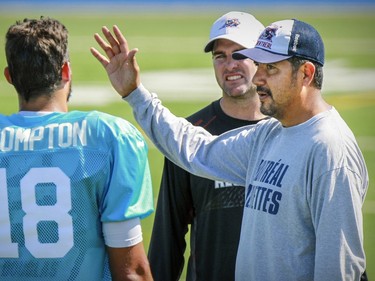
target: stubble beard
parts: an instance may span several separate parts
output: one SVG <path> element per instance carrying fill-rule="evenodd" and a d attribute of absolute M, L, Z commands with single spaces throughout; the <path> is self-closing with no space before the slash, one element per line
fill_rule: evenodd
<path fill-rule="evenodd" d="M 256 93 L 256 86 L 252 84 L 251 85 L 247 85 L 246 88 L 243 84 L 241 87 L 232 88 L 224 87 L 224 91 L 229 97 L 236 98 L 242 98 L 248 96 L 255 95 Z M 242 88 L 244 89 L 241 89 Z"/>
<path fill-rule="evenodd" d="M 261 113 L 268 116 L 275 117 L 277 114 L 277 109 L 272 99 L 272 103 L 266 104 L 262 100 L 260 108 Z"/>
<path fill-rule="evenodd" d="M 263 92 L 267 94 L 268 95 L 268 99 L 265 101 L 263 101 L 261 100 L 260 110 L 262 114 L 273 117 L 277 114 L 277 108 L 273 99 L 273 96 L 271 90 L 261 86 L 258 86 L 257 88 L 257 92 Z"/>

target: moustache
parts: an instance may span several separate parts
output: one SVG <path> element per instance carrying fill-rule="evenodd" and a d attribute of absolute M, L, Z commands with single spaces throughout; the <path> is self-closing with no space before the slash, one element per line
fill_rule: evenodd
<path fill-rule="evenodd" d="M 257 86 L 256 91 L 258 92 L 262 92 L 270 96 L 272 96 L 272 94 L 271 90 L 270 90 L 265 87 L 261 86 Z"/>

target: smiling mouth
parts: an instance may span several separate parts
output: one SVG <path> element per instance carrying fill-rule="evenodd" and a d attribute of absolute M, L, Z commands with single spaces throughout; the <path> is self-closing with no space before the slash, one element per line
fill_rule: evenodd
<path fill-rule="evenodd" d="M 231 76 L 228 76 L 226 80 L 229 81 L 233 81 L 241 79 L 243 77 L 240 75 L 235 75 Z"/>

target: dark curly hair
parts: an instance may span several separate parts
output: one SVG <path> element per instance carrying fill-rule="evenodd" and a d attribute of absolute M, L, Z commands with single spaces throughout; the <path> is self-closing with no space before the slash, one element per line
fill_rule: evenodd
<path fill-rule="evenodd" d="M 65 62 L 69 61 L 67 46 L 68 46 L 68 32 L 65 26 L 55 19 L 42 17 L 39 19 L 25 19 L 22 21 L 18 21 L 8 29 L 6 36 L 6 47 L 5 45 L 7 63 L 12 82 L 18 94 L 28 101 L 41 95 L 49 95 L 59 88 L 62 78 L 62 67 Z"/>

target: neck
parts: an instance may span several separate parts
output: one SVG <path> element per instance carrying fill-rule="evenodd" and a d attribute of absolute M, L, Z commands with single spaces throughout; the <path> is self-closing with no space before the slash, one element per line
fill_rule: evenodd
<path fill-rule="evenodd" d="M 318 114 L 328 110 L 333 107 L 330 105 L 323 99 L 319 90 L 315 90 L 307 93 L 303 95 L 304 99 L 300 100 L 293 105 L 289 106 L 289 108 L 284 111 L 284 114 L 281 119 L 277 118 L 281 122 L 284 127 L 289 127 L 297 125 L 305 122 L 313 117 Z"/>
<path fill-rule="evenodd" d="M 223 96 L 223 97 L 220 101 L 220 105 L 225 114 L 233 118 L 250 121 L 259 120 L 267 117 L 260 112 L 260 103 L 258 97 L 251 99 L 252 98 L 245 99 L 235 98 L 227 96 Z"/>
<path fill-rule="evenodd" d="M 19 96 L 19 111 L 34 111 L 61 112 L 68 112 L 67 98 L 67 94 L 64 89 L 60 89 L 50 95 L 42 95 L 34 99 L 26 101 Z"/>
<path fill-rule="evenodd" d="M 23 105 L 19 107 L 19 111 L 25 111 L 44 112 L 66 112 L 68 111 L 67 107 L 65 107 L 58 105 L 50 104 L 43 106 L 35 105 L 31 104 L 27 104 L 27 106 L 23 106 Z"/>

